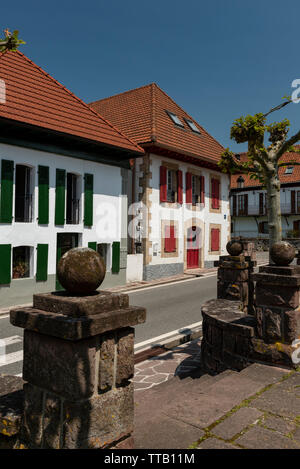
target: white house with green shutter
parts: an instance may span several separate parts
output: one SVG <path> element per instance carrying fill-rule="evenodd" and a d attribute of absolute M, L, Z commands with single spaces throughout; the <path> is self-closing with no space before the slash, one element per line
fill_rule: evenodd
<path fill-rule="evenodd" d="M 9 52 L 0 55 L 0 79 L 5 81 L 5 102 L 0 105 L 0 307 L 27 303 L 31 302 L 33 293 L 51 291 L 61 288 L 56 279 L 57 260 L 69 249 L 77 246 L 88 246 L 98 251 L 105 259 L 107 271 L 105 281 L 100 288 L 105 288 L 126 283 L 127 231 L 127 189 L 126 185 L 129 160 L 142 155 L 144 151 L 41 69 L 20 52 Z"/>

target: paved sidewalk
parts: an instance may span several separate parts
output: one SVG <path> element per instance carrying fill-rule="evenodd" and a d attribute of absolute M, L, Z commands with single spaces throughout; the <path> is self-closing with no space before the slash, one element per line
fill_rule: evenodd
<path fill-rule="evenodd" d="M 239 373 L 228 370 L 216 376 L 207 375 L 201 371 L 200 347 L 200 338 L 187 344 L 179 346 L 164 354 L 150 359 L 135 366 L 135 376 L 133 380 L 135 384 L 135 447 L 150 449 L 185 449 L 189 448 L 206 449 L 300 449 L 300 371 L 294 371 L 258 364 L 253 364 Z"/>

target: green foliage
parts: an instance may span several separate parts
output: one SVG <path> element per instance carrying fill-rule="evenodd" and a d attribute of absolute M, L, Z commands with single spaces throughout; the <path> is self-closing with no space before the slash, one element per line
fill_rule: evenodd
<path fill-rule="evenodd" d="M 7 30 L 5 30 L 5 38 L 0 38 L 0 52 L 4 52 L 7 50 L 16 51 L 20 44 L 25 44 L 27 43 L 18 38 L 19 33 L 20 32 L 16 30 L 11 33 Z"/>
<path fill-rule="evenodd" d="M 274 144 L 280 141 L 284 140 L 289 130 L 290 125 L 290 121 L 288 119 L 284 119 L 283 121 L 274 123 L 266 126 L 266 130 L 270 133 L 269 141 L 273 144 Z"/>
<path fill-rule="evenodd" d="M 253 116 L 249 115 L 245 117 L 241 117 L 235 120 L 232 127 L 231 126 L 230 138 L 234 140 L 238 143 L 251 142 L 258 142 L 262 143 L 263 141 L 265 130 L 265 118 L 262 113 L 258 113 Z"/>

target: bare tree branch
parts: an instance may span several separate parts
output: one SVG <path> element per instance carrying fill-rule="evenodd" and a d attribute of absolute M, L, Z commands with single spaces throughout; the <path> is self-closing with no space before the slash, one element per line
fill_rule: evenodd
<path fill-rule="evenodd" d="M 296 134 L 287 140 L 286 141 L 281 147 L 277 153 L 276 156 L 276 160 L 278 161 L 281 156 L 286 152 L 288 151 L 288 149 L 300 140 L 300 129 Z"/>
<path fill-rule="evenodd" d="M 292 102 L 292 99 L 290 99 L 281 104 L 271 109 L 266 113 L 265 112 L 264 117 L 266 117 L 270 114 L 276 111 L 281 109 L 287 105 Z"/>

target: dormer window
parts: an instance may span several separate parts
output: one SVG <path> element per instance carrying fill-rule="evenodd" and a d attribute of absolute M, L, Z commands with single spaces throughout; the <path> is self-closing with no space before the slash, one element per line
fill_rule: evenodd
<path fill-rule="evenodd" d="M 243 177 L 241 175 L 237 180 L 237 184 L 238 188 L 242 188 L 244 187 L 244 183 L 245 181 Z"/>
<path fill-rule="evenodd" d="M 192 131 L 199 134 L 201 133 L 197 126 L 196 125 L 192 120 L 185 118 L 185 120 L 189 127 Z"/>
<path fill-rule="evenodd" d="M 292 174 L 293 172 L 294 167 L 292 166 L 290 167 L 286 167 L 284 175 L 285 174 Z"/>
<path fill-rule="evenodd" d="M 180 127 L 184 128 L 184 125 L 180 119 L 175 113 L 168 111 L 166 111 L 168 115 L 174 123 L 176 125 Z"/>

